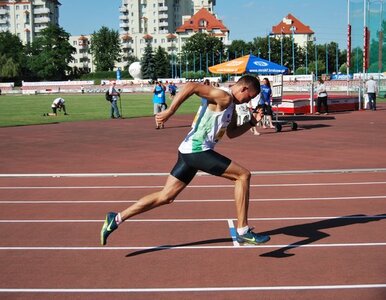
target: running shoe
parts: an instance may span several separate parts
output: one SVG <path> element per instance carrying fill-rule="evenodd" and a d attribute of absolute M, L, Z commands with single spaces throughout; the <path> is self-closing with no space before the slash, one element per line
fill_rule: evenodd
<path fill-rule="evenodd" d="M 117 215 L 118 214 L 114 212 L 111 212 L 107 213 L 103 226 L 101 230 L 101 245 L 106 245 L 107 239 L 110 234 L 115 230 L 118 228 L 118 224 L 116 223 L 115 218 Z"/>
<path fill-rule="evenodd" d="M 246 234 L 240 235 L 237 232 L 236 235 L 236 239 L 238 243 L 242 243 L 255 244 L 262 244 L 268 242 L 270 239 L 271 238 L 267 235 L 263 235 L 252 232 L 253 228 L 249 228 Z"/>

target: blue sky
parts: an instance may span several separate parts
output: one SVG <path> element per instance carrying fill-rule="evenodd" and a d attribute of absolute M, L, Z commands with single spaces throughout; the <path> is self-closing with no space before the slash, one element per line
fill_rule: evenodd
<path fill-rule="evenodd" d="M 260 37 L 265 36 L 271 31 L 272 27 L 280 22 L 288 13 L 292 14 L 302 22 L 310 27 L 315 33 L 318 44 L 328 43 L 334 41 L 338 43 L 341 48 L 346 48 L 347 16 L 347 0 L 341 0 L 230 0 L 217 0 L 217 4 L 215 7 L 215 12 L 229 30 L 231 40 L 241 39 L 247 41 L 252 41 L 254 37 Z M 59 25 L 72 35 L 91 34 L 102 26 L 117 30 L 119 29 L 119 12 L 120 0 L 61 0 Z"/>

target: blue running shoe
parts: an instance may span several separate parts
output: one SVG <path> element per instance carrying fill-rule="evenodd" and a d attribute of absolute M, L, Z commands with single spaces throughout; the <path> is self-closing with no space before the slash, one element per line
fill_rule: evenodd
<path fill-rule="evenodd" d="M 107 213 L 103 226 L 101 230 L 101 245 L 106 245 L 107 239 L 110 234 L 115 230 L 118 228 L 118 224 L 116 223 L 115 218 L 117 215 L 118 214 L 114 212 L 111 212 Z"/>
<path fill-rule="evenodd" d="M 253 228 L 249 228 L 246 234 L 240 235 L 237 232 L 236 235 L 236 239 L 238 243 L 245 243 L 257 245 L 258 244 L 262 244 L 268 242 L 270 239 L 270 237 L 271 236 L 258 234 L 253 232 Z"/>

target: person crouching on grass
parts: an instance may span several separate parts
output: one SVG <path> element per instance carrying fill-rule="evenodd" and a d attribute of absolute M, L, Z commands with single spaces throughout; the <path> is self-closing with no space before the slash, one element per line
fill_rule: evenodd
<path fill-rule="evenodd" d="M 67 115 L 65 104 L 65 100 L 63 98 L 59 97 L 55 99 L 54 100 L 51 106 L 53 112 L 51 113 L 44 114 L 43 116 L 57 116 L 57 112 L 59 109 L 59 111 L 63 110 L 65 116 L 66 115 Z"/>
<path fill-rule="evenodd" d="M 235 105 L 249 102 L 253 98 L 260 93 L 260 84 L 257 77 L 247 75 L 242 77 L 231 88 L 217 88 L 210 85 L 204 85 L 199 83 L 189 82 L 184 87 L 174 98 L 169 108 L 157 114 L 156 118 L 159 123 L 164 123 L 177 111 L 181 104 L 194 94 L 202 98 L 201 106 L 193 122 L 191 130 L 179 146 L 177 162 L 168 177 L 162 190 L 145 196 L 140 199 L 135 203 L 119 213 L 113 212 L 107 213 L 100 235 L 102 245 L 106 244 L 108 236 L 114 231 L 126 220 L 134 216 L 163 205 L 172 203 L 191 181 L 199 170 L 204 172 L 231 180 L 235 183 L 234 195 L 236 204 L 237 228 L 236 238 L 239 243 L 257 244 L 266 243 L 270 239 L 269 235 L 256 234 L 248 224 L 248 216 L 250 181 L 251 175 L 250 171 L 228 158 L 214 151 L 214 147 L 224 134 L 231 138 L 235 138 L 250 130 L 263 116 L 262 108 L 258 111 L 257 118 L 251 116 L 250 121 L 239 126 L 237 124 L 237 116 L 235 110 Z"/>

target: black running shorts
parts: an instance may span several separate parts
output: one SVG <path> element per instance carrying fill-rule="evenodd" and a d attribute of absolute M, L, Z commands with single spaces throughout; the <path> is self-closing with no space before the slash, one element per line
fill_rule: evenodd
<path fill-rule="evenodd" d="M 187 184 L 189 184 L 199 170 L 216 176 L 221 176 L 225 171 L 231 163 L 230 159 L 212 150 L 207 150 L 207 151 L 185 154 L 178 152 L 178 158 L 177 162 L 172 170 L 170 174 L 180 180 Z"/>

